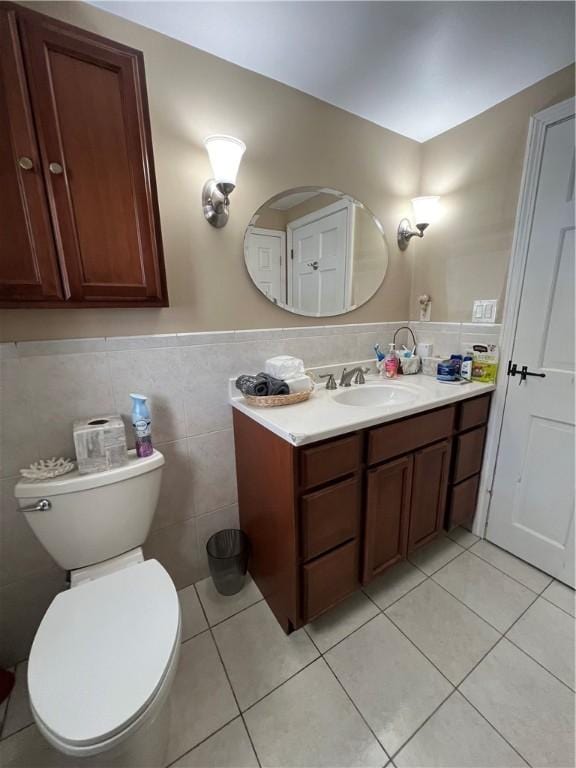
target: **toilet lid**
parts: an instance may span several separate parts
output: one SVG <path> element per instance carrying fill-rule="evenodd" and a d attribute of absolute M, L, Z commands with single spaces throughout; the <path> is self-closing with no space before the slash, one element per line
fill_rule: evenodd
<path fill-rule="evenodd" d="M 179 603 L 175 586 L 162 566 L 156 560 L 149 560 L 80 585 L 58 595 L 47 610 L 35 637 L 29 660 L 28 679 L 31 704 L 40 721 L 62 741 L 78 746 L 98 743 L 126 728 L 146 707 L 161 684 L 179 639 Z"/>

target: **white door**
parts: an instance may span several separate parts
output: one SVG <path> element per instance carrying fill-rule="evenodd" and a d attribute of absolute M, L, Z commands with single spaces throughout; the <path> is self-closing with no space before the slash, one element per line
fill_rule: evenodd
<path fill-rule="evenodd" d="M 289 299 L 293 308 L 306 314 L 317 315 L 337 314 L 345 311 L 347 295 L 347 277 L 349 254 L 349 210 L 347 205 L 339 210 L 322 216 L 322 211 L 315 212 L 317 217 L 310 221 L 310 215 L 299 221 L 288 224 L 291 249 Z"/>
<path fill-rule="evenodd" d="M 246 246 L 246 264 L 253 281 L 262 292 L 270 299 L 276 303 L 284 304 L 286 300 L 285 291 L 285 233 L 280 231 L 251 227 L 248 234 Z"/>
<path fill-rule="evenodd" d="M 573 587 L 575 580 L 574 544 L 575 458 L 575 343 L 574 290 L 575 286 L 574 191 L 575 174 L 574 118 L 572 106 L 568 117 L 547 126 L 545 133 L 524 274 L 516 277 L 523 281 L 512 357 L 513 362 L 545 377 L 528 376 L 523 382 L 519 375 L 508 377 L 503 420 L 487 528 L 487 539 Z"/>

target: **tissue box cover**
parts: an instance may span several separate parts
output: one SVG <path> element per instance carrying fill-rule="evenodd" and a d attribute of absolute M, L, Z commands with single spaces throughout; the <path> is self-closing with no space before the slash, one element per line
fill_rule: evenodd
<path fill-rule="evenodd" d="M 119 467 L 125 464 L 127 460 L 127 452 L 125 426 L 120 416 L 115 414 L 83 420 L 76 420 L 73 425 L 73 435 L 79 474 L 100 472 Z"/>

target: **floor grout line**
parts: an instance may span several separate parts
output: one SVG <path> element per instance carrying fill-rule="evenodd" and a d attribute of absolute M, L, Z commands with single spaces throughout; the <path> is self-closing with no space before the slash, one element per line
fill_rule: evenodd
<path fill-rule="evenodd" d="M 468 550 L 469 553 L 473 555 L 478 559 L 494 568 L 496 570 L 503 574 L 509 578 L 535 594 L 539 595 L 552 583 L 553 577 L 550 577 L 551 581 L 539 592 L 532 588 L 527 586 L 526 584 L 515 577 L 511 575 L 488 560 L 484 558 L 476 553 L 471 549 Z M 518 558 L 523 564 L 525 562 Z M 507 553 L 508 554 L 505 550 L 499 550 Z M 483 541 L 488 541 L 486 540 L 480 540 Z"/>
<path fill-rule="evenodd" d="M 223 669 L 235 702 L 245 730 L 255 755 L 259 768 L 261 768 L 261 761 L 249 730 L 246 723 L 243 712 L 240 706 L 233 686 L 221 653 L 213 633 L 212 629 L 209 625 L 209 632 Z M 208 618 L 196 587 L 195 586 L 195 591 L 206 620 L 208 624 Z"/>
<path fill-rule="evenodd" d="M 320 657 L 324 662 L 334 677 L 348 699 L 366 726 L 367 727 L 383 750 L 387 760 L 383 767 L 388 766 L 391 757 L 369 723 L 368 723 L 363 714 L 343 684 L 325 656 L 325 654 L 335 646 L 333 646 L 324 653 L 320 650 L 312 638 L 310 638 L 312 642 L 320 653 Z M 378 616 L 377 613 L 361 626 L 364 626 Z"/>

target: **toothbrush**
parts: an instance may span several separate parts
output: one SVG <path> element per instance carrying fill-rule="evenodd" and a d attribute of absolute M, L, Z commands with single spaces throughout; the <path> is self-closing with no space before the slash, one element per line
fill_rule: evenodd
<path fill-rule="evenodd" d="M 380 362 L 384 360 L 385 359 L 385 355 L 381 352 L 380 347 L 378 343 L 374 345 L 374 351 L 375 351 L 378 362 Z"/>

